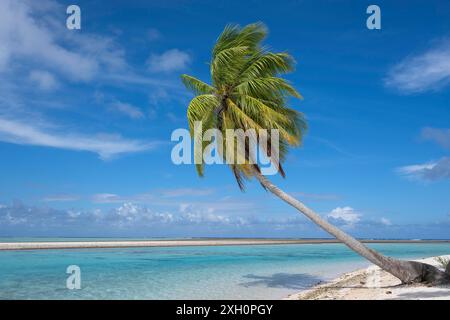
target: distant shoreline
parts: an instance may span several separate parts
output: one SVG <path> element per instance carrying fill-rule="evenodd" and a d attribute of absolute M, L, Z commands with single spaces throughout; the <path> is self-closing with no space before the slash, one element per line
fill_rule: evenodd
<path fill-rule="evenodd" d="M 192 246 L 223 246 L 246 245 L 275 245 L 298 244 L 318 244 L 341 243 L 333 239 L 275 239 L 253 238 L 237 238 L 229 239 L 219 238 L 215 239 L 209 238 L 204 239 L 161 240 L 115 240 L 93 241 L 79 241 L 23 242 L 0 242 L 0 250 L 34 250 L 57 249 L 86 249 L 109 248 L 122 248 L 145 247 L 169 247 Z M 360 240 L 365 243 L 450 243 L 450 240 L 390 240 L 385 239 L 381 240 Z"/>

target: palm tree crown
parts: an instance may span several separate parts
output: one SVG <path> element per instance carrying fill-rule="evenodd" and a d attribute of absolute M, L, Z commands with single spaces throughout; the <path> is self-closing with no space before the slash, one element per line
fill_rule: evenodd
<path fill-rule="evenodd" d="M 295 60 L 286 52 L 274 53 L 262 45 L 268 31 L 262 23 L 254 23 L 241 28 L 237 25 L 227 25 L 219 37 L 212 51 L 212 58 L 210 64 L 211 84 L 206 83 L 194 77 L 184 74 L 182 78 L 183 84 L 196 95 L 189 104 L 187 111 L 188 120 L 192 135 L 195 121 L 202 121 L 202 133 L 209 129 L 217 129 L 225 135 L 226 129 L 254 129 L 257 133 L 262 129 L 270 130 L 277 129 L 279 133 L 279 148 L 277 160 L 270 153 L 270 145 L 265 145 L 259 141 L 259 146 L 278 168 L 280 174 L 284 177 L 284 172 L 281 164 L 284 160 L 289 146 L 299 146 L 307 126 L 302 113 L 288 107 L 289 98 L 302 98 L 295 88 L 279 75 L 293 71 Z M 248 149 L 245 154 L 241 156 L 248 160 L 241 164 L 229 164 L 241 189 L 245 178 L 251 178 L 259 168 L 258 164 L 251 164 L 248 158 Z M 197 172 L 203 177 L 203 164 L 197 164 Z M 224 148 L 230 145 L 225 141 Z"/>

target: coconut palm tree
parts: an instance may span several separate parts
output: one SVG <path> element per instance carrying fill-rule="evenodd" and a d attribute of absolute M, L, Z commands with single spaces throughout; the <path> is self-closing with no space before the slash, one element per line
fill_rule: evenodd
<path fill-rule="evenodd" d="M 226 138 L 226 129 L 251 129 L 259 132 L 263 129 L 277 129 L 279 133 L 279 149 L 275 158 L 269 142 L 258 141 L 259 146 L 273 162 L 281 176 L 285 176 L 282 164 L 289 147 L 300 146 L 307 127 L 305 120 L 301 113 L 288 107 L 289 100 L 302 97 L 295 88 L 279 75 L 294 71 L 294 59 L 286 52 L 274 53 L 261 44 L 267 35 L 266 27 L 260 23 L 254 23 L 241 28 L 237 25 L 227 25 L 213 48 L 210 66 L 211 83 L 209 84 L 189 75 L 182 75 L 183 84 L 195 94 L 187 109 L 187 117 L 191 132 L 196 140 L 203 135 L 194 136 L 195 122 L 202 121 L 201 135 L 208 129 L 217 129 Z M 251 159 L 247 140 L 244 151 L 237 155 L 245 160 L 237 163 L 228 163 L 242 191 L 245 180 L 256 178 L 264 188 L 295 208 L 323 229 L 357 253 L 398 278 L 404 283 L 424 282 L 436 284 L 450 281 L 450 275 L 430 265 L 411 261 L 403 261 L 387 257 L 375 251 L 330 223 L 301 202 L 280 189 L 272 183 L 261 173 L 260 166 Z M 219 149 L 224 160 L 227 149 L 234 148 L 234 137 L 232 141 L 225 141 L 223 150 Z M 196 165 L 199 176 L 204 175 L 204 167 L 202 163 Z M 203 151 L 193 150 L 197 153 Z"/>

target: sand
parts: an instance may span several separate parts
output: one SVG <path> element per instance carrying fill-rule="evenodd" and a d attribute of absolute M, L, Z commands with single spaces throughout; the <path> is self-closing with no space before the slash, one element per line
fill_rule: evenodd
<path fill-rule="evenodd" d="M 282 244 L 326 243 L 333 243 L 336 241 L 330 240 L 326 240 L 278 239 L 198 239 L 186 240 L 138 240 L 118 241 L 114 240 L 110 241 L 65 241 L 43 242 L 0 242 L 0 250 L 24 250 L 47 249 L 66 249 L 111 248 L 142 247 L 163 247 L 186 246 L 214 246 L 237 245 L 259 245 Z"/>
<path fill-rule="evenodd" d="M 0 250 L 25 250 L 48 249 L 72 249 L 107 248 L 145 247 L 163 247 L 186 246 L 216 246 L 239 245 L 260 245 L 293 244 L 310 244 L 333 243 L 338 243 L 338 241 L 331 239 L 249 239 L 241 238 L 243 239 L 205 239 L 161 240 L 137 240 L 119 241 L 115 240 L 107 241 L 65 241 L 43 242 L 0 242 Z M 444 240 L 389 240 L 364 240 L 365 243 L 449 243 L 450 241 Z"/>
<path fill-rule="evenodd" d="M 375 266 L 371 267 L 344 274 L 344 275 L 328 283 L 320 284 L 308 290 L 288 296 L 287 300 L 450 300 L 450 286 L 431 287 L 424 285 L 402 285 L 398 279 Z M 430 258 L 416 260 L 418 261 L 438 266 L 435 256 Z M 446 258 L 450 258 L 450 254 L 442 257 Z"/>

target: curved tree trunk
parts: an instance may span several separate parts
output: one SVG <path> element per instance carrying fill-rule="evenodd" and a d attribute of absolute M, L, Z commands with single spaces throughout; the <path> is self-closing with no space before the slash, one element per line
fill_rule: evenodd
<path fill-rule="evenodd" d="M 403 261 L 387 257 L 373 250 L 354 238 L 328 222 L 319 215 L 299 201 L 281 190 L 273 184 L 264 176 L 255 169 L 255 176 L 263 186 L 275 195 L 298 210 L 324 230 L 342 242 L 355 252 L 364 257 L 374 264 L 398 278 L 405 284 L 421 282 L 433 284 L 437 284 L 450 283 L 450 273 L 444 272 L 433 266 L 426 264 L 413 261 Z"/>

